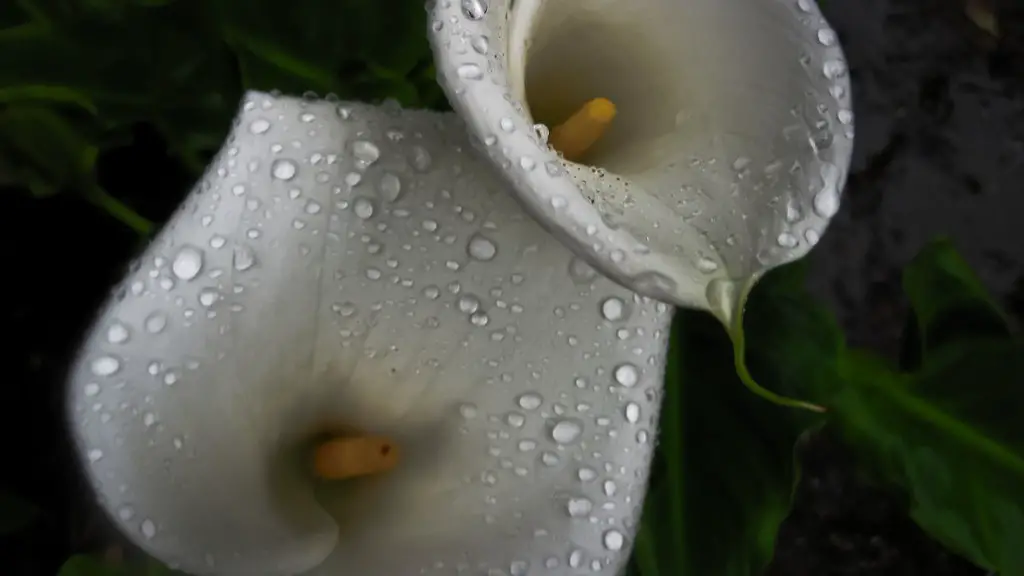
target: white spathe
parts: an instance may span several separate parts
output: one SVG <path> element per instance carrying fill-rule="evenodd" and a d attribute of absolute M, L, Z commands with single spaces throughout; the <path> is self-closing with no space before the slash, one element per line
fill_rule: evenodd
<path fill-rule="evenodd" d="M 228 576 L 283 576 L 293 574 L 380 576 L 481 573 L 617 574 L 628 557 L 642 504 L 656 427 L 669 319 L 668 307 L 632 293 L 595 272 L 524 213 L 490 164 L 470 150 L 465 125 L 454 115 L 248 94 L 225 146 L 187 201 L 138 261 L 87 337 L 70 375 L 68 416 L 87 476 L 114 523 L 147 553 L 189 573 Z M 394 436 L 404 455 L 398 469 L 382 477 L 315 487 L 303 456 L 303 444 L 334 425 Z"/>
<path fill-rule="evenodd" d="M 728 322 L 737 302 L 715 302 L 722 293 L 739 294 L 766 270 L 803 256 L 817 242 L 838 208 L 852 150 L 853 134 L 849 84 L 841 47 L 812 0 L 438 0 L 431 11 L 431 37 L 441 81 L 455 110 L 461 114 L 525 206 L 548 230 L 610 277 L 642 293 L 683 306 L 709 309 Z M 588 99 L 605 96 L 617 104 L 619 115 L 583 165 L 563 160 L 551 149 L 535 123 L 559 123 Z M 722 282 L 741 286 L 741 290 L 722 290 Z"/>

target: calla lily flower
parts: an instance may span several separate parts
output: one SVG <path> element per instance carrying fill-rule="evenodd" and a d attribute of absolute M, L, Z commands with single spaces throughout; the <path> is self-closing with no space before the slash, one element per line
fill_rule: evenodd
<path fill-rule="evenodd" d="M 452 574 L 462 569 L 509 574 L 587 570 L 614 575 L 627 558 L 643 498 L 653 443 L 670 313 L 667 305 L 636 295 L 598 274 L 524 213 L 503 183 L 470 149 L 466 127 L 453 115 L 285 98 L 249 93 L 226 144 L 190 198 L 137 263 L 87 339 L 71 375 L 70 420 L 92 484 L 116 525 L 150 555 L 189 573 L 245 576 L 309 574 L 340 575 Z M 388 448 L 388 454 L 360 453 L 364 446 Z"/>
<path fill-rule="evenodd" d="M 848 91 L 835 38 L 810 1 L 669 0 L 439 0 L 431 9 L 431 35 L 440 74 L 455 115 L 249 92 L 223 149 L 182 208 L 140 258 L 89 334 L 69 378 L 69 418 L 87 475 L 113 522 L 149 555 L 189 573 L 229 576 L 453 574 L 618 574 L 629 554 L 643 499 L 656 429 L 671 303 L 710 310 L 728 324 L 759 273 L 809 251 L 838 207 L 852 140 Z"/>
<path fill-rule="evenodd" d="M 526 208 L 551 232 L 606 275 L 639 292 L 682 306 L 710 310 L 729 326 L 754 281 L 767 270 L 803 256 L 815 245 L 838 208 L 852 150 L 853 134 L 849 86 L 844 57 L 835 35 L 812 0 L 439 0 L 432 11 L 432 40 L 442 84 L 454 109 L 463 116 Z M 594 99 L 613 104 L 616 110 L 602 137 L 583 153 L 553 129 Z M 605 124 L 609 116 L 591 108 L 592 124 Z M 548 144 L 568 153 L 560 157 Z"/>

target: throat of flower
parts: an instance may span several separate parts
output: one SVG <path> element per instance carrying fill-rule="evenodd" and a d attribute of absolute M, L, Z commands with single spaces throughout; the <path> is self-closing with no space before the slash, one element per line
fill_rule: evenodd
<path fill-rule="evenodd" d="M 318 444 L 313 452 L 313 473 L 317 478 L 325 480 L 341 480 L 384 473 L 394 468 L 399 463 L 399 451 L 395 442 L 390 438 L 379 436 L 343 436 L 330 439 Z"/>
<path fill-rule="evenodd" d="M 596 98 L 587 102 L 574 114 L 550 132 L 549 143 L 556 150 L 562 154 L 564 158 L 570 161 L 579 161 L 586 153 L 602 136 L 616 115 L 616 106 L 609 100 L 605 98 Z"/>

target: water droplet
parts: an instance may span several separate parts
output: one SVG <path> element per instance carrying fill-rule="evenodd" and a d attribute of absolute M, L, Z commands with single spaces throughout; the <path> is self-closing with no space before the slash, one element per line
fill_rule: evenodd
<path fill-rule="evenodd" d="M 602 315 L 606 320 L 613 321 L 617 321 L 623 318 L 625 310 L 625 304 L 620 298 L 614 297 L 609 297 L 604 300 L 601 305 L 601 311 Z"/>
<path fill-rule="evenodd" d="M 91 397 L 98 395 L 100 391 L 100 386 L 95 383 L 89 383 L 84 386 L 83 390 L 85 395 Z"/>
<path fill-rule="evenodd" d="M 155 523 L 151 520 L 147 519 L 142 522 L 141 527 L 142 534 L 148 539 L 152 539 L 156 536 L 157 530 Z"/>
<path fill-rule="evenodd" d="M 633 402 L 628 402 L 625 408 L 625 414 L 626 420 L 630 423 L 635 423 L 639 420 L 640 414 L 640 407 L 637 403 Z"/>
<path fill-rule="evenodd" d="M 466 403 L 459 406 L 459 411 L 463 418 L 468 419 L 472 419 L 476 417 L 478 413 L 478 409 L 475 405 Z"/>
<path fill-rule="evenodd" d="M 480 261 L 490 261 L 496 256 L 497 248 L 493 241 L 481 235 L 477 234 L 471 237 L 467 246 L 467 252 L 470 257 Z"/>
<path fill-rule="evenodd" d="M 118 372 L 120 368 L 120 362 L 118 359 L 111 356 L 101 356 L 101 357 L 94 359 L 91 364 L 92 373 L 98 376 L 110 376 Z"/>
<path fill-rule="evenodd" d="M 104 455 L 102 451 L 98 449 L 92 449 L 87 452 L 87 456 L 90 462 L 95 463 L 102 459 Z"/>
<path fill-rule="evenodd" d="M 473 20 L 482 20 L 487 13 L 488 7 L 486 0 L 461 0 L 461 5 L 462 11 L 466 18 Z"/>
<path fill-rule="evenodd" d="M 834 58 L 833 60 L 829 60 L 824 63 L 822 71 L 826 78 L 832 80 L 840 78 L 846 75 L 847 69 L 845 62 Z"/>
<path fill-rule="evenodd" d="M 371 165 L 379 159 L 380 155 L 380 150 L 376 145 L 368 141 L 362 140 L 356 140 L 352 146 L 353 153 L 357 160 L 359 160 L 368 165 Z"/>
<path fill-rule="evenodd" d="M 593 507 L 592 501 L 584 497 L 580 497 L 576 498 L 570 498 L 567 505 L 569 515 L 572 517 L 583 517 L 589 515 Z"/>
<path fill-rule="evenodd" d="M 815 196 L 813 203 L 815 212 L 820 216 L 824 218 L 830 218 L 838 212 L 839 206 L 839 196 L 835 186 L 827 183 Z"/>
<path fill-rule="evenodd" d="M 639 372 L 636 366 L 629 363 L 625 363 L 616 367 L 613 374 L 615 381 L 619 384 L 625 387 L 631 387 L 637 384 L 639 380 Z"/>
<path fill-rule="evenodd" d="M 260 135 L 265 133 L 269 130 L 271 126 L 270 122 L 265 119 L 256 119 L 251 122 L 249 126 L 250 132 L 255 135 Z"/>
<path fill-rule="evenodd" d="M 582 432 L 582 426 L 580 422 L 572 419 L 559 420 L 553 427 L 551 434 L 553 440 L 559 444 L 569 444 L 576 440 Z"/>
<path fill-rule="evenodd" d="M 273 178 L 281 180 L 288 181 L 294 178 L 297 172 L 297 166 L 293 161 L 285 159 L 278 159 L 273 162 L 271 166 L 271 171 Z"/>
<path fill-rule="evenodd" d="M 785 248 L 791 248 L 795 247 L 798 243 L 797 238 L 792 234 L 787 232 L 783 232 L 778 235 L 776 240 L 779 246 Z"/>
<path fill-rule="evenodd" d="M 518 404 L 522 409 L 530 411 L 535 410 L 541 406 L 543 402 L 543 398 L 538 394 L 530 392 L 520 395 L 517 401 Z"/>
<path fill-rule="evenodd" d="M 476 64 L 469 63 L 458 66 L 457 73 L 460 78 L 468 80 L 481 80 L 484 76 L 483 70 Z"/>
<path fill-rule="evenodd" d="M 363 198 L 357 198 L 354 203 L 353 210 L 358 217 L 365 220 L 371 218 L 374 212 L 374 205 L 369 199 Z"/>
<path fill-rule="evenodd" d="M 232 260 L 234 269 L 240 271 L 245 271 L 251 268 L 255 265 L 255 255 L 252 250 L 252 249 L 246 246 L 236 246 L 233 252 L 233 258 Z"/>
<path fill-rule="evenodd" d="M 156 334 L 163 331 L 167 324 L 167 316 L 160 312 L 152 312 L 144 321 L 144 327 L 147 332 L 151 334 Z"/>
<path fill-rule="evenodd" d="M 823 28 L 817 31 L 817 38 L 820 44 L 827 47 L 832 46 L 836 43 L 836 34 L 832 29 L 828 28 Z"/>
<path fill-rule="evenodd" d="M 383 199 L 390 202 L 396 201 L 399 197 L 402 191 L 401 180 L 395 174 L 389 173 L 385 173 L 381 178 L 379 184 L 379 190 Z"/>
<path fill-rule="evenodd" d="M 616 551 L 621 550 L 624 544 L 624 537 L 622 533 L 615 529 L 610 529 L 603 534 L 603 541 L 605 548 L 611 551 Z"/>
<path fill-rule="evenodd" d="M 460 297 L 458 301 L 458 307 L 461 312 L 469 314 L 475 313 L 480 308 L 480 301 L 476 296 L 467 294 Z"/>
<path fill-rule="evenodd" d="M 698 270 L 705 274 L 709 274 L 714 272 L 718 270 L 719 266 L 714 260 L 709 259 L 705 257 L 700 257 L 697 263 Z"/>
<path fill-rule="evenodd" d="M 428 171 L 432 163 L 432 158 L 429 152 L 422 146 L 417 145 L 413 147 L 412 162 L 415 169 L 421 172 L 425 172 Z"/>
<path fill-rule="evenodd" d="M 174 257 L 171 268 L 175 276 L 183 280 L 191 280 L 195 278 L 202 269 L 203 263 L 203 252 L 197 248 L 190 246 L 183 246 Z"/>
<path fill-rule="evenodd" d="M 510 133 L 514 131 L 515 127 L 512 119 L 508 117 L 502 117 L 499 122 L 499 127 L 504 131 Z"/>
<path fill-rule="evenodd" d="M 489 52 L 489 40 L 487 36 L 483 35 L 478 35 L 473 37 L 470 42 L 471 46 L 478 54 L 485 55 Z"/>
<path fill-rule="evenodd" d="M 114 323 L 107 329 L 107 341 L 112 344 L 121 344 L 129 340 L 130 334 L 128 328 L 124 325 L 120 323 Z"/>

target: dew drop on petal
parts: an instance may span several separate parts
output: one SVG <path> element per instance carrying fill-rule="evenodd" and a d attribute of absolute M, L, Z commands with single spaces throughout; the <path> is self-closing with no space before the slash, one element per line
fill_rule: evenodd
<path fill-rule="evenodd" d="M 610 529 L 604 533 L 602 540 L 605 548 L 611 551 L 617 551 L 622 549 L 624 542 L 624 537 L 622 533 L 615 529 Z"/>
<path fill-rule="evenodd" d="M 639 373 L 637 367 L 632 364 L 625 363 L 616 367 L 613 374 L 615 381 L 619 384 L 625 387 L 631 387 L 637 384 L 639 380 Z"/>
<path fill-rule="evenodd" d="M 489 239 L 478 234 L 471 237 L 467 246 L 467 252 L 470 257 L 479 261 L 490 261 L 495 257 L 497 250 L 497 246 Z"/>
<path fill-rule="evenodd" d="M 120 368 L 120 362 L 118 359 L 111 356 L 101 356 L 101 357 L 94 359 L 91 364 L 92 373 L 98 376 L 110 376 L 118 372 Z"/>
<path fill-rule="evenodd" d="M 569 444 L 576 440 L 580 435 L 582 431 L 582 426 L 578 421 L 570 419 L 559 420 L 553 427 L 551 434 L 553 440 L 559 444 Z"/>
<path fill-rule="evenodd" d="M 278 159 L 273 162 L 271 166 L 271 173 L 274 178 L 279 180 L 288 181 L 294 178 L 297 172 L 297 166 L 293 161 L 285 159 Z"/>

